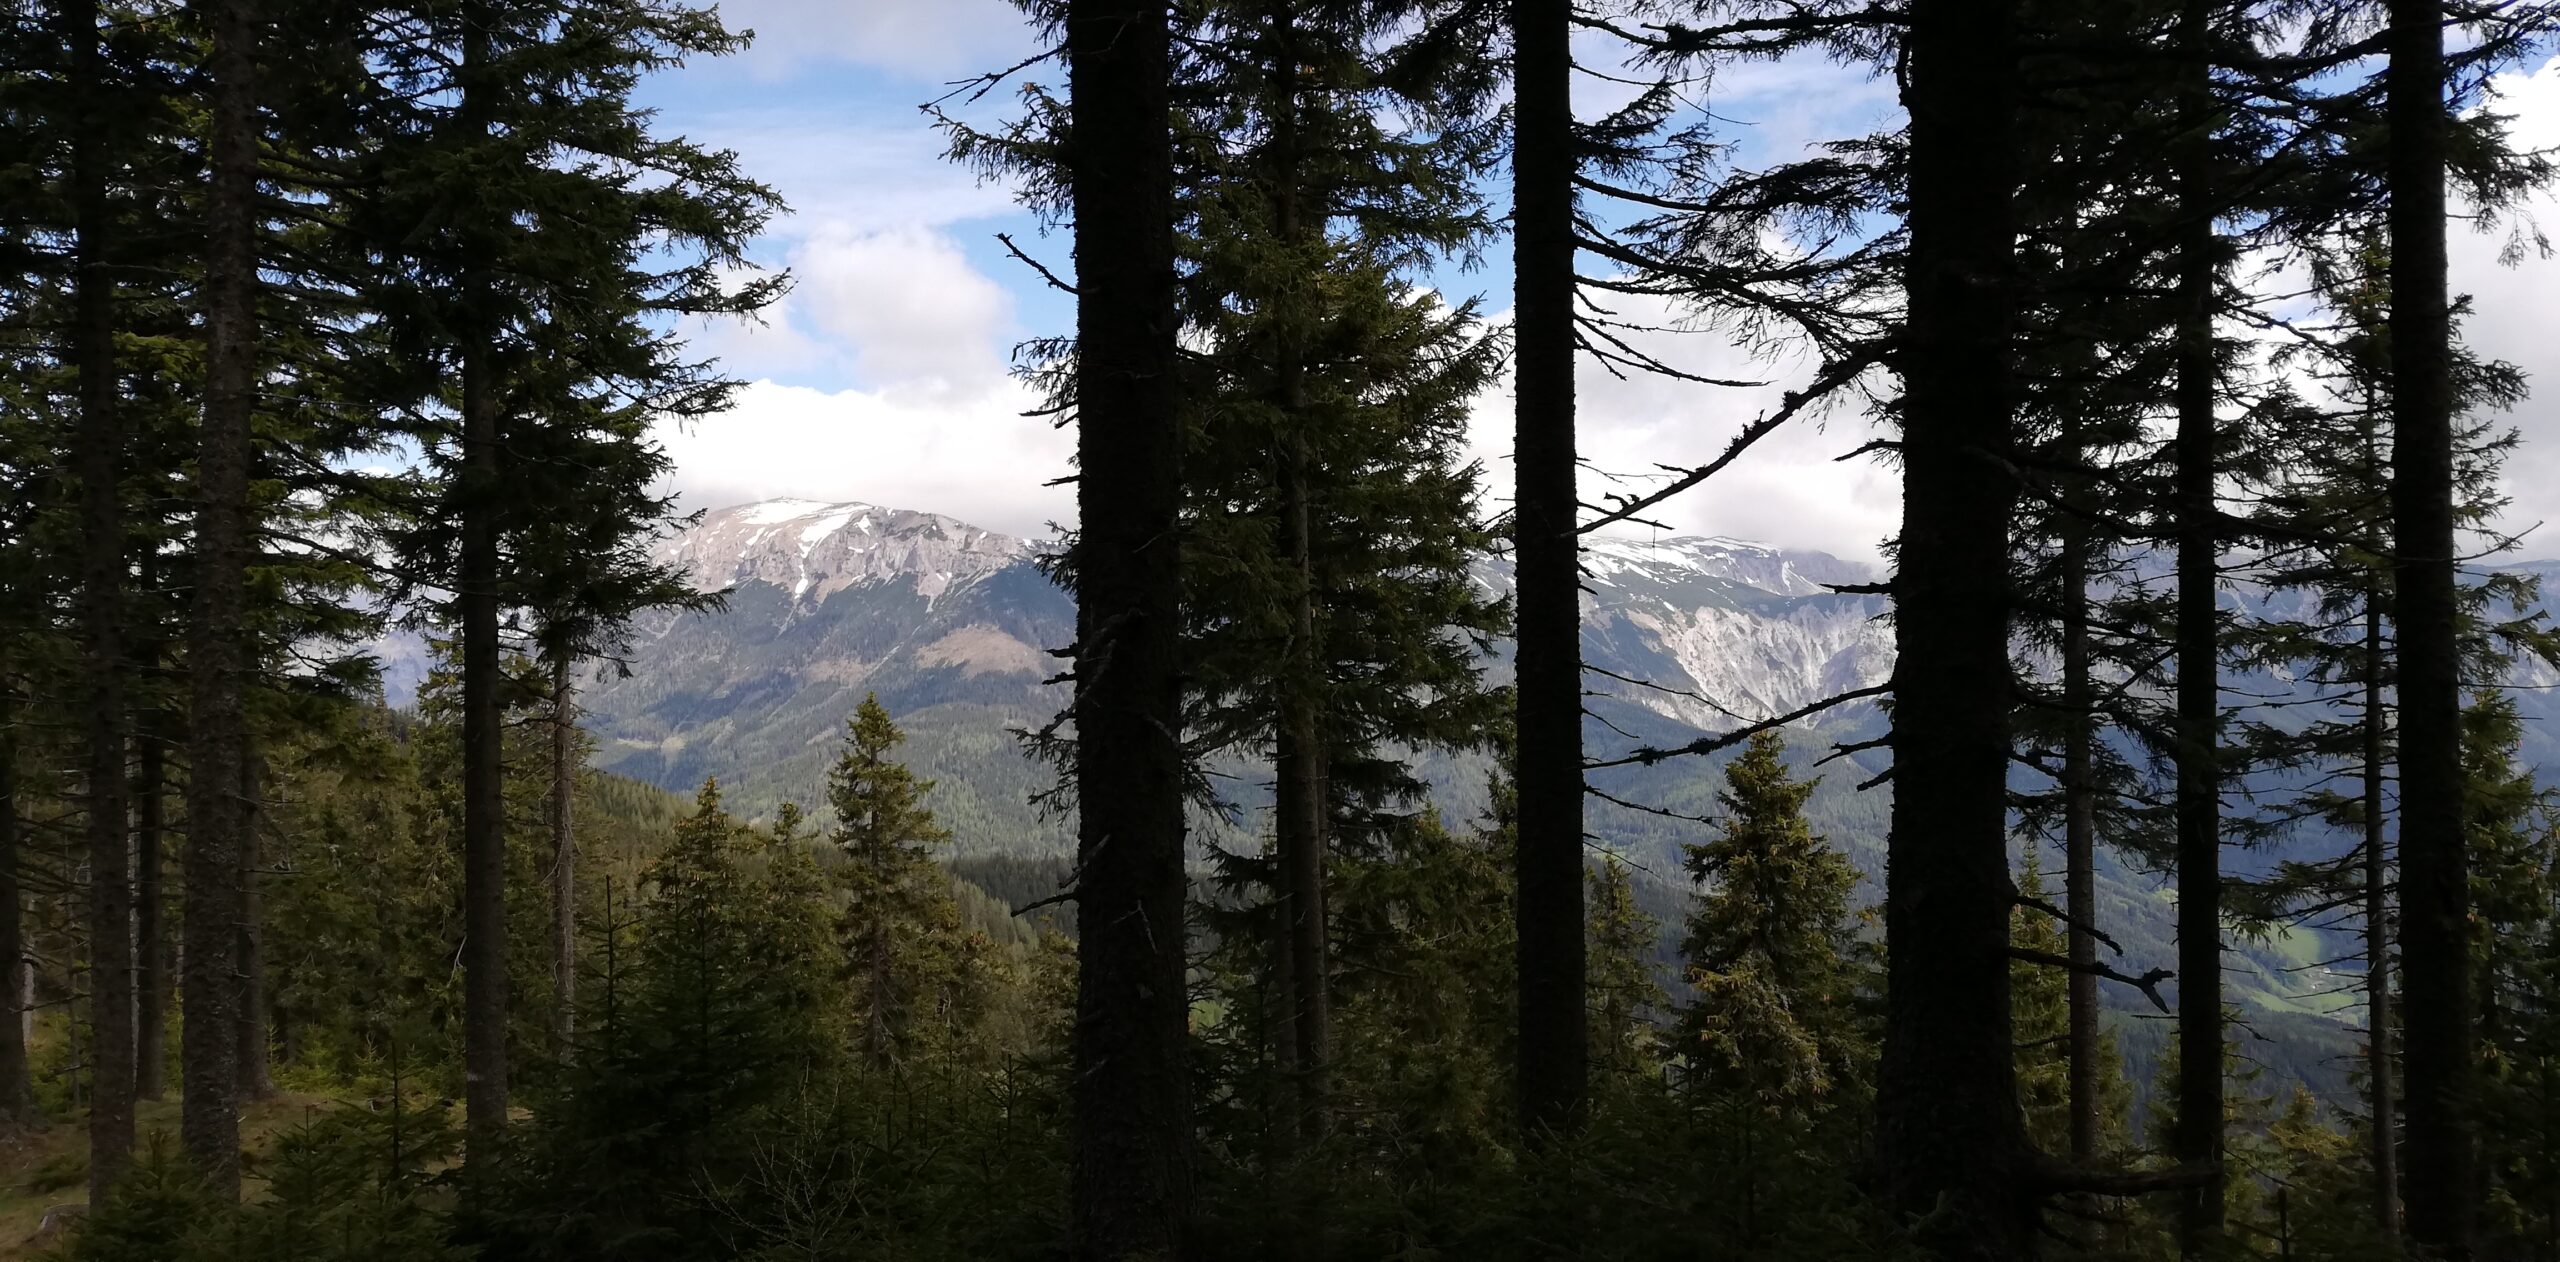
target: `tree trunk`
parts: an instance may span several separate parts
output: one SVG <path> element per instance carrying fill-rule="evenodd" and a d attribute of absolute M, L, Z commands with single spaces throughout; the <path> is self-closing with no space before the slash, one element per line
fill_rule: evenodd
<path fill-rule="evenodd" d="M 1308 705 L 1301 698 L 1288 706 L 1278 750 L 1279 833 L 1285 890 L 1284 908 L 1290 973 L 1292 1064 L 1296 1079 L 1300 1130 L 1310 1140 L 1327 1130 L 1329 1113 L 1330 1016 L 1325 869 L 1325 787 L 1323 742 Z M 1301 628 L 1311 622 L 1301 600 Z"/>
<path fill-rule="evenodd" d="M 2071 1157 L 2086 1168 L 2098 1157 L 2100 1125 L 2100 1011 L 2097 989 L 2097 910 L 2095 888 L 2096 789 L 2091 761 L 2095 722 L 2088 624 L 2088 542 L 2085 531 L 2076 521 L 2065 528 L 2076 532 L 2066 545 L 2062 579 L 2063 620 L 2061 652 L 2064 680 L 2063 782 L 2065 818 L 2065 897 L 2070 918 L 2068 950 L 2075 969 L 2068 979 L 2068 1098 Z"/>
<path fill-rule="evenodd" d="M 1883 1195 L 1893 1210 L 1925 1220 L 1918 1242 L 1942 1259 L 2008 1259 L 2034 1256 L 2039 1219 L 2015 1077 L 2007 945 L 2015 891 L 2007 864 L 2006 781 L 2014 690 L 2008 646 L 2014 600 L 2009 536 L 2018 487 L 2012 467 L 2018 83 L 2014 0 L 1913 0 L 1904 95 L 1910 122 L 1907 342 L 1901 354 L 1905 488 L 1895 600 L 1894 763 L 1885 913 L 1890 951 L 1886 1029 L 1878 1080 L 1877 1137 Z"/>
<path fill-rule="evenodd" d="M 464 1056 L 467 1151 L 475 1163 L 491 1158 L 506 1129 L 509 1092 L 503 757 L 504 719 L 499 697 L 501 672 L 498 515 L 501 511 L 501 406 L 487 347 L 486 310 L 466 310 L 461 359 L 462 460 L 458 498 L 461 521 L 457 598 L 461 645 L 461 679 Z M 462 114 L 467 145 L 486 140 L 489 89 L 476 81 L 488 68 L 488 20 L 485 5 L 463 5 Z M 484 304 L 487 296 L 475 283 L 465 299 Z"/>
<path fill-rule="evenodd" d="M 1293 295 L 1274 304 L 1280 316 L 1274 366 L 1278 411 L 1287 432 L 1276 435 L 1282 484 L 1282 535 L 1292 584 L 1290 646 L 1278 695 L 1275 831 L 1283 894 L 1283 930 L 1289 940 L 1292 1051 L 1301 1132 L 1310 1140 L 1327 1129 L 1331 1030 L 1325 873 L 1327 868 L 1326 743 L 1318 695 L 1324 684 L 1324 660 L 1316 634 L 1314 540 L 1304 389 L 1306 315 Z M 1309 224 L 1321 231 L 1323 208 L 1302 206 L 1304 172 L 1297 146 L 1299 56 L 1290 11 L 1283 5 L 1276 17 L 1275 70 L 1282 86 L 1273 122 L 1273 192 L 1277 233 L 1291 254 L 1311 244 Z"/>
<path fill-rule="evenodd" d="M 2407 1158 L 2403 1183 L 2409 1236 L 2418 1244 L 2457 1258 L 2469 1255 L 2478 1216 L 2472 1175 L 2475 1135 L 2470 1117 L 2473 1069 L 2468 877 L 2464 835 L 2453 491 L 2453 408 L 2445 233 L 2444 11 L 2440 0 L 2392 0 L 2387 96 L 2395 535 L 2398 656 L 2401 910 Z"/>
<path fill-rule="evenodd" d="M 72 197 L 77 239 L 72 347 L 80 389 L 76 465 L 80 488 L 81 625 L 86 849 L 90 876 L 87 911 L 91 980 L 93 1098 L 89 1115 L 91 1204 L 104 1204 L 107 1191 L 130 1164 L 134 1140 L 135 1047 L 127 743 L 123 632 L 127 554 L 121 478 L 125 443 L 118 400 L 114 289 L 107 243 L 111 230 L 106 147 L 107 74 L 96 0 L 68 0 L 60 6 L 64 42 L 73 59 Z"/>
<path fill-rule="evenodd" d="M 553 664 L 550 821 L 552 848 L 551 890 L 552 918 L 553 1039 L 557 1053 L 566 1058 L 576 1034 L 576 886 L 575 789 L 578 772 L 572 663 L 565 652 Z"/>
<path fill-rule="evenodd" d="M 1573 135 L 1569 0 L 1519 0 L 1514 4 L 1516 109 L 1515 174 L 1515 383 L 1516 739 L 1517 1095 L 1521 1124 L 1531 1132 L 1572 1129 L 1579 1122 L 1587 1085 L 1581 708 L 1574 367 Z"/>
<path fill-rule="evenodd" d="M 247 729 L 243 698 L 248 670 L 247 573 L 251 550 L 248 484 L 257 351 L 255 237 L 258 146 L 254 100 L 256 0 L 204 0 L 212 39 L 206 65 L 210 87 L 208 242 L 205 280 L 206 396 L 199 440 L 193 608 L 190 629 L 191 718 L 184 923 L 183 1144 L 219 1197 L 233 1200 L 239 1191 L 239 1125 L 236 1089 L 239 994 L 236 951 L 242 912 L 238 876 L 247 816 L 239 794 Z"/>
<path fill-rule="evenodd" d="M 0 680 L 0 989 L 5 989 L 12 1011 L 6 1023 L 0 1023 L 0 1133 L 29 1129 L 44 1121 L 33 1095 L 26 1024 L 28 961 L 24 917 L 24 892 L 20 882 L 20 835 L 16 780 L 17 757 L 14 698 L 5 691 L 11 681 Z"/>
<path fill-rule="evenodd" d="M 2185 1165 L 2215 1165 L 2218 1171 L 2181 1195 L 2180 1248 L 2190 1258 L 2205 1252 L 2224 1227 L 2224 1185 L 2218 1170 L 2224 1133 L 2224 1026 L 2221 977 L 2222 929 L 2219 817 L 2218 537 L 2214 522 L 2216 365 L 2213 342 L 2215 270 L 2207 1 L 2186 0 L 2181 13 L 2180 42 L 2188 62 L 2177 179 L 2180 202 L 2177 238 L 2175 505 L 2177 595 L 2175 623 L 2177 912 L 2180 1064 L 2173 1154 Z"/>
<path fill-rule="evenodd" d="M 2367 958 L 2369 1110 L 2371 1115 L 2370 1159 L 2376 1229 L 2386 1241 L 2398 1235 L 2397 1125 L 2392 1040 L 2391 945 L 2385 822 L 2385 726 L 2388 720 L 2382 697 L 2385 660 L 2380 593 L 2369 590 L 2365 598 L 2363 708 L 2361 713 L 2364 945 Z"/>
<path fill-rule="evenodd" d="M 1082 1259 L 1173 1258 L 1183 1249 L 1192 1183 L 1187 1017 L 1178 545 L 1182 432 L 1174 386 L 1176 335 L 1168 11 L 1144 0 L 1069 0 L 1064 23 L 1074 144 L 1069 175 L 1079 288 L 1077 393 L 1080 529 L 1075 558 L 1078 600 L 1075 697 L 1080 985 L 1072 1042 L 1071 1205 L 1073 1252 Z"/>
<path fill-rule="evenodd" d="M 147 712 L 139 730 L 136 776 L 133 789 L 135 824 L 134 862 L 135 874 L 134 920 L 137 964 L 135 1061 L 137 1098 L 156 1102 L 165 1095 L 166 1029 L 169 995 L 169 963 L 164 923 L 165 861 L 166 728 L 157 710 Z M 157 652 L 146 660 L 158 663 Z"/>
<path fill-rule="evenodd" d="M 242 835 L 240 881 L 242 911 L 238 944 L 241 981 L 241 995 L 238 1090 L 243 1103 L 267 1099 L 276 1094 L 270 1071 L 269 1004 L 263 958 L 263 906 L 260 888 L 262 856 L 262 756 L 254 747 L 243 747 L 241 793 L 247 825 Z"/>

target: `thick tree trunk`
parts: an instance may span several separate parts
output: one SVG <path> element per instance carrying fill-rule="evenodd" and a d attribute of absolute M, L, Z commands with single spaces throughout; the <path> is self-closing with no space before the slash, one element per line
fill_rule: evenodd
<path fill-rule="evenodd" d="M 491 1157 L 506 1129 L 509 1085 L 503 757 L 504 717 L 499 698 L 501 673 L 498 515 L 501 508 L 501 410 L 480 310 L 468 311 L 461 360 L 460 556 L 456 599 L 460 622 L 461 680 L 464 1056 L 467 1148 L 474 1162 Z M 488 66 L 486 6 L 463 5 L 462 108 L 466 143 L 481 144 L 486 132 L 488 88 L 477 82 Z M 467 297 L 486 301 L 476 287 Z"/>
<path fill-rule="evenodd" d="M 576 1035 L 576 881 L 575 788 L 578 770 L 573 665 L 565 652 L 552 664 L 551 792 L 550 797 L 553 1020 L 554 1050 L 566 1057 Z"/>
<path fill-rule="evenodd" d="M 203 0 L 212 39 L 206 66 L 210 87 L 209 238 L 205 281 L 206 397 L 199 440 L 193 607 L 189 633 L 191 716 L 184 924 L 183 1144 L 219 1197 L 236 1198 L 239 1186 L 239 1125 L 236 1081 L 240 993 L 236 952 L 242 914 L 238 878 L 247 814 L 239 795 L 247 730 L 243 701 L 248 672 L 247 573 L 251 550 L 248 485 L 257 351 L 255 235 L 258 161 L 254 87 L 257 20 L 254 0 Z"/>
<path fill-rule="evenodd" d="M 2400 792 L 2399 842 L 2407 1144 L 2403 1183 L 2409 1236 L 2450 1257 L 2469 1256 L 2478 1217 L 2474 1182 L 2473 1029 L 2468 877 L 2463 812 L 2453 479 L 2453 404 L 2445 231 L 2444 7 L 2439 0 L 2392 0 L 2387 95 L 2392 373 Z"/>
<path fill-rule="evenodd" d="M 508 1072 L 503 765 L 504 718 L 499 699 L 501 659 L 494 493 L 498 458 L 497 411 L 485 353 L 475 346 L 464 349 L 464 520 L 458 595 L 462 649 L 462 823 L 465 1104 L 467 1140 L 474 1156 L 487 1156 L 503 1136 L 509 1097 Z"/>
<path fill-rule="evenodd" d="M 1588 1076 L 1584 914 L 1582 721 L 1575 434 L 1573 177 L 1575 170 L 1569 43 L 1573 20 L 1570 0 L 1519 0 L 1514 4 L 1516 109 L 1515 176 L 1515 379 L 1516 740 L 1517 1094 L 1521 1123 L 1531 1131 L 1572 1128 L 1580 1121 Z"/>
<path fill-rule="evenodd" d="M 157 711 L 150 711 L 139 728 L 136 774 L 133 789 L 135 825 L 134 857 L 135 871 L 134 930 L 137 957 L 135 1075 L 137 1099 L 157 1101 L 166 1093 L 166 1026 L 169 1004 L 169 964 L 165 925 L 165 860 L 166 728 Z"/>
<path fill-rule="evenodd" d="M 2205 0 L 2185 0 L 2179 38 L 2189 63 L 2177 181 L 2181 203 L 2177 242 L 2175 498 L 2176 556 L 2176 791 L 2179 1077 L 2173 1154 L 2192 1167 L 2220 1163 L 2224 1130 L 2224 1026 L 2221 977 L 2222 927 L 2219 815 L 2218 533 L 2214 523 L 2216 363 L 2213 342 L 2215 239 L 2207 43 L 2209 7 Z M 2206 1251 L 2224 1226 L 2224 1184 L 2218 1171 L 2181 1195 L 2181 1251 L 2192 1258 Z"/>
<path fill-rule="evenodd" d="M 2397 1115 L 2394 1059 L 2391 1048 L 2394 1027 L 2388 871 L 2385 833 L 2385 727 L 2389 721 L 2382 697 L 2386 655 L 2383 637 L 2383 610 L 2379 593 L 2369 591 L 2365 599 L 2362 715 L 2360 721 L 2363 759 L 2361 812 L 2364 913 L 2364 948 L 2367 959 L 2369 1109 L 2371 1125 L 2369 1156 L 2377 1230 L 2386 1240 L 2397 1236 L 2400 1227 L 2397 1164 Z"/>
<path fill-rule="evenodd" d="M 2006 782 L 2014 688 L 2008 649 L 2013 605 L 2009 532 L 2018 490 L 2012 467 L 2018 82 L 2014 0 L 1913 0 L 1904 99 L 1911 115 L 1907 343 L 1901 353 L 1905 498 L 1895 596 L 1894 765 L 1885 914 L 1890 951 L 1886 1032 L 1878 1079 L 1877 1138 L 1883 1194 L 1894 1211 L 1925 1220 L 1921 1243 L 1942 1259 L 2011 1259 L 2035 1255 L 2039 1214 L 2016 1087 L 2007 949 L 2015 891 L 2007 863 Z"/>
<path fill-rule="evenodd" d="M 238 945 L 241 981 L 241 995 L 238 1090 L 243 1103 L 271 1098 L 275 1093 L 270 1071 L 270 1010 L 263 956 L 263 905 L 260 887 L 263 815 L 262 798 L 263 757 L 253 746 L 243 748 L 241 796 L 248 824 L 242 836 L 240 882 L 242 911 Z"/>
<path fill-rule="evenodd" d="M 1075 698 L 1080 986 L 1071 1049 L 1071 1233 L 1075 1256 L 1093 1261 L 1177 1257 L 1183 1248 L 1191 1192 L 1192 1144 L 1187 1057 L 1186 929 L 1180 687 L 1178 529 L 1181 429 L 1175 390 L 1176 338 L 1169 18 L 1164 6 L 1142 0 L 1069 0 L 1064 23 L 1074 144 L 1070 175 L 1079 290 L 1077 392 L 1080 529 L 1075 558 L 1078 600 Z"/>
<path fill-rule="evenodd" d="M 2098 1153 L 2100 1127 L 2100 1012 L 2097 989 L 2097 910 L 2095 890 L 2096 791 L 2092 763 L 2095 717 L 2088 622 L 2088 540 L 2075 522 L 2064 559 L 2062 645 L 2065 722 L 2062 777 L 2065 802 L 2065 896 L 2070 919 L 2068 947 L 2074 970 L 2068 979 L 2068 1097 L 2071 1157 L 2084 1166 L 2093 1166 Z"/>
<path fill-rule="evenodd" d="M 0 1135 L 33 1127 L 44 1121 L 33 1094 L 26 1026 L 28 955 L 25 939 L 24 892 L 19 879 L 21 839 L 16 777 L 17 755 L 14 703 L 6 691 L 8 681 L 0 680 L 0 987 L 8 997 L 9 1016 L 0 1025 Z"/>
<path fill-rule="evenodd" d="M 125 441 L 118 399 L 114 288 L 107 241 L 111 232 L 106 145 L 107 75 L 96 0 L 67 0 L 61 6 L 62 36 L 73 59 L 72 197 L 77 239 L 72 344 L 80 390 L 76 467 L 80 488 L 82 689 L 90 974 L 93 1096 L 89 1116 L 91 1204 L 103 1204 L 107 1191 L 130 1164 L 135 1132 L 135 1053 L 127 734 L 123 632 L 128 561 L 121 480 Z"/>

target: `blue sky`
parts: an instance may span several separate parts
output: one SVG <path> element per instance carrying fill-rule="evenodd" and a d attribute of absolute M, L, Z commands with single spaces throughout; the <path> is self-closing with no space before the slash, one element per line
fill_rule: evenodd
<path fill-rule="evenodd" d="M 1008 233 L 1062 273 L 1069 271 L 1064 238 L 1044 238 L 1009 193 L 941 160 L 942 142 L 917 107 L 959 79 L 1012 64 L 1034 51 L 1033 34 L 1005 0 L 725 0 L 728 25 L 758 32 L 748 53 L 659 75 L 644 90 L 667 130 L 738 151 L 749 174 L 776 187 L 793 209 L 755 246 L 757 264 L 791 269 L 797 288 L 760 326 L 698 326 L 691 336 L 749 384 L 732 413 L 662 434 L 688 507 L 709 508 L 780 494 L 932 510 L 1012 533 L 1035 534 L 1073 513 L 1071 492 L 1041 484 L 1066 472 L 1072 437 L 1021 413 L 1036 402 L 1006 371 L 1011 347 L 1026 336 L 1066 331 L 1072 305 L 1003 251 L 994 234 Z M 1870 436 L 1866 418 L 1842 414 L 1771 437 L 1736 467 L 1658 514 L 1677 532 L 1734 535 L 1872 560 L 1899 511 L 1892 471 L 1867 459 L 1835 460 Z M 1583 451 L 1602 470 L 1703 462 L 1804 366 L 1755 363 L 1712 334 L 1667 332 L 1647 338 L 1648 350 L 1693 372 L 1772 379 L 1767 390 L 1720 390 L 1660 380 L 1618 381 L 1587 363 L 1580 380 Z M 1807 142 L 1864 130 L 1894 113 L 1889 85 L 1815 61 L 1746 67 L 1720 78 L 1711 103 L 1755 162 L 1799 153 Z M 2521 363 L 2560 396 L 2560 263 L 2496 267 L 2497 238 L 2455 235 L 2456 288 L 2477 296 L 2471 338 L 2483 351 Z M 2519 522 L 2560 514 L 2560 410 L 2533 402 L 2516 419 L 2534 439 L 2510 470 Z M 2504 84 L 2525 143 L 2560 147 L 2560 61 Z M 1508 393 L 1498 388 L 1480 402 L 1472 441 L 1497 498 L 1508 479 Z M 1508 308 L 1504 255 L 1482 272 L 1431 278 L 1453 292 L 1482 294 L 1496 319 Z M 1577 111 L 1592 116 L 1623 99 L 1624 88 L 1587 78 L 1577 86 Z M 2544 202 L 2541 219 L 2560 232 L 2560 204 Z M 2560 542 L 2537 540 L 2536 555 L 2560 552 Z M 1029 73 L 1055 83 L 1060 71 L 1045 65 Z"/>

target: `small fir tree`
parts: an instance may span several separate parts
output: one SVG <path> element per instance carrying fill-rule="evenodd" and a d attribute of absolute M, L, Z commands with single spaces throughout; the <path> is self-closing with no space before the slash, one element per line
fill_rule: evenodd
<path fill-rule="evenodd" d="M 982 946 L 962 931 L 948 882 L 930 856 L 952 839 L 923 801 L 934 786 L 891 756 L 905 738 L 875 695 L 868 695 L 848 724 L 843 750 L 828 777 L 828 798 L 837 821 L 828 838 L 843 857 L 833 876 L 845 899 L 840 929 L 853 974 L 854 1011 L 866 1060 L 876 1068 L 893 1064 L 910 1048 L 924 1023 L 947 1029 L 974 1010 L 969 981 Z"/>
<path fill-rule="evenodd" d="M 1855 1029 L 1855 977 L 1849 895 L 1855 884 L 1854 868 L 1812 831 L 1802 811 L 1818 780 L 1793 780 L 1783 760 L 1784 739 L 1774 732 L 1757 735 L 1729 766 L 1719 800 L 1727 815 L 1714 839 L 1687 848 L 1689 873 L 1706 888 L 1690 920 L 1683 952 L 1697 997 L 1682 1016 L 1680 1045 L 1693 1078 L 1719 1092 L 1739 1092 L 1776 1111 L 1801 1111 L 1838 1089 L 1863 1087 L 1868 1055 Z"/>
<path fill-rule="evenodd" d="M 1591 1067 L 1598 1082 L 1655 1077 L 1661 1064 L 1661 1041 L 1654 1017 L 1668 1006 L 1667 996 L 1655 977 L 1650 955 L 1659 935 L 1659 920 L 1638 907 L 1628 867 L 1613 854 L 1589 872 L 1587 981 Z"/>

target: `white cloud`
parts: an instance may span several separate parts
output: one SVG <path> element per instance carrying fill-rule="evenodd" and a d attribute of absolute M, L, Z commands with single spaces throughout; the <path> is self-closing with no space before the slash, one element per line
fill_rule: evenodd
<path fill-rule="evenodd" d="M 2527 539 L 2522 552 L 2531 557 L 2560 556 L 2560 260 L 2527 256 L 2518 266 L 2503 266 L 2499 257 L 2515 226 L 2537 222 L 2546 230 L 2560 234 L 2560 197 L 2546 191 L 2492 233 L 2473 233 L 2455 224 L 2449 244 L 2452 291 L 2472 296 L 2474 309 L 2462 332 L 2472 348 L 2485 357 L 2512 362 L 2526 371 L 2533 394 L 2509 417 L 2526 441 L 2510 458 L 2503 482 L 2514 503 L 2502 524 L 2511 530 L 2553 522 Z M 2512 143 L 2521 150 L 2560 148 L 2560 57 L 2531 74 L 2510 74 L 2496 79 L 2497 110 L 2512 116 Z"/>
<path fill-rule="evenodd" d="M 999 69 L 1028 54 L 1035 39 L 1023 14 L 1006 0 L 724 0 L 719 11 L 730 29 L 752 29 L 758 36 L 744 58 L 759 75 L 778 78 L 810 64 L 849 62 L 916 79 L 947 78 Z"/>
<path fill-rule="evenodd" d="M 819 230 L 791 251 L 796 311 L 807 327 L 851 349 L 853 373 L 867 385 L 972 396 L 1002 382 L 1006 370 L 1005 347 L 1011 340 L 1013 295 L 971 265 L 955 242 L 939 232 L 914 226 L 869 232 L 831 226 Z"/>
<path fill-rule="evenodd" d="M 1578 490 L 1585 503 L 1604 504 L 1610 495 L 1644 495 L 1672 476 L 1660 467 L 1693 468 L 1716 459 L 1745 425 L 1775 405 L 1784 391 L 1811 376 L 1811 365 L 1796 357 L 1759 361 L 1715 330 L 1676 328 L 1667 303 L 1616 294 L 1609 308 L 1628 323 L 1657 325 L 1656 331 L 1620 333 L 1646 354 L 1697 376 L 1769 383 L 1752 387 L 1710 386 L 1627 369 L 1622 380 L 1586 354 L 1577 363 L 1577 448 L 1585 464 Z M 1677 535 L 1726 535 L 1875 563 L 1882 543 L 1899 526 L 1899 476 L 1869 456 L 1839 460 L 1873 436 L 1873 423 L 1853 408 L 1831 414 L 1805 414 L 1764 438 L 1714 477 L 1639 515 Z M 1513 398 L 1508 378 L 1478 401 L 1470 420 L 1470 448 L 1485 465 L 1488 499 L 1501 508 L 1512 499 Z M 1626 523 L 1608 527 L 1610 533 L 1642 538 L 1658 533 L 1653 525 Z"/>
<path fill-rule="evenodd" d="M 1006 384 L 1008 347 L 1017 339 L 1013 295 L 970 264 L 955 241 L 938 231 L 916 225 L 875 231 L 828 224 L 790 247 L 786 260 L 794 287 L 753 321 L 723 317 L 690 322 L 686 332 L 695 353 L 717 358 L 732 376 L 792 382 L 853 382 L 868 389 L 949 399 L 970 399 Z"/>
<path fill-rule="evenodd" d="M 851 500 L 942 513 L 991 529 L 1034 538 L 1047 535 L 1049 522 L 1073 520 L 1073 487 L 1041 485 L 1068 473 L 1074 435 L 1022 414 L 1038 402 L 1028 389 L 1010 381 L 967 397 L 927 397 L 883 391 L 823 391 L 760 380 L 743 389 L 732 411 L 684 428 L 663 424 L 654 436 L 674 460 L 672 483 L 689 509 L 709 509 L 785 495 L 833 501 Z"/>

